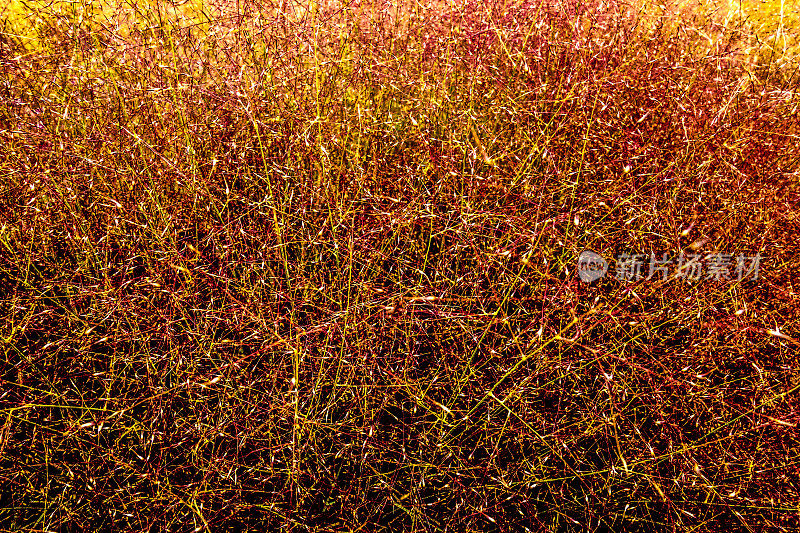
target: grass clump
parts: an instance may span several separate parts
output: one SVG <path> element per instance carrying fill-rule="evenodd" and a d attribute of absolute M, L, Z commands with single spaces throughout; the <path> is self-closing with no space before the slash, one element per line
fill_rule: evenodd
<path fill-rule="evenodd" d="M 798 72 L 788 49 L 764 56 L 753 25 L 728 6 L 563 2 L 509 2 L 203 4 L 99 5 L 57 2 L 3 12 L 0 138 L 0 525 L 9 530 L 350 531 L 793 530 L 798 526 L 798 299 L 795 283 L 798 218 Z M 720 252 L 762 257 L 759 279 L 604 279 L 585 285 L 575 275 L 576 257 L 585 248 L 605 255 Z"/>

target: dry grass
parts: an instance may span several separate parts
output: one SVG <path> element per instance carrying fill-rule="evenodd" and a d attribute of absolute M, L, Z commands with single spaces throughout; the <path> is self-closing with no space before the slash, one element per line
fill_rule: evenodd
<path fill-rule="evenodd" d="M 788 531 L 800 528 L 800 476 L 797 257 L 799 184 L 797 62 L 787 51 L 767 55 L 752 23 L 723 9 L 572 1 L 522 4 L 504 3 L 199 4 L 105 7 L 58 2 L 3 17 L 0 58 L 0 526 L 13 531 L 260 531 L 290 529 L 301 531 Z M 612 258 L 624 252 L 677 254 L 695 243 L 704 251 L 763 256 L 760 279 L 753 281 L 580 282 L 574 272 L 577 254 L 588 247 Z"/>

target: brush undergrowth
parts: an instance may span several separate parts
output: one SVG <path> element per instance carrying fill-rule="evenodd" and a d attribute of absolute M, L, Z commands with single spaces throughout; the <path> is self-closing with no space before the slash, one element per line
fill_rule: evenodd
<path fill-rule="evenodd" d="M 751 11 L 706 3 L 629 5 L 619 1 L 508 2 L 274 4 L 21 2 L 3 13 L 0 55 L 0 525 L 14 531 L 266 531 L 281 528 L 302 531 L 787 531 L 799 528 L 798 293 L 798 68 L 785 28 L 769 42 Z M 763 256 L 758 280 L 618 280 L 611 274 L 589 285 L 575 277 L 576 256 L 588 247 L 610 258 L 626 253 L 722 252 Z"/>

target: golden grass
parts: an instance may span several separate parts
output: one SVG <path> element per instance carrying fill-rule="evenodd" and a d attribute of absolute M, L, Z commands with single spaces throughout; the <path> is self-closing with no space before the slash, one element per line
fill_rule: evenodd
<path fill-rule="evenodd" d="M 782 531 L 799 525 L 800 379 L 796 242 L 800 227 L 800 126 L 797 70 L 782 36 L 718 4 L 605 3 L 600 1 L 395 3 L 309 4 L 124 4 L 91 12 L 82 4 L 53 3 L 34 14 L 15 4 L 4 12 L 0 56 L 0 529 L 12 531 Z M 577 280 L 574 262 L 584 248 L 612 258 L 624 253 L 762 254 L 759 280 Z"/>

